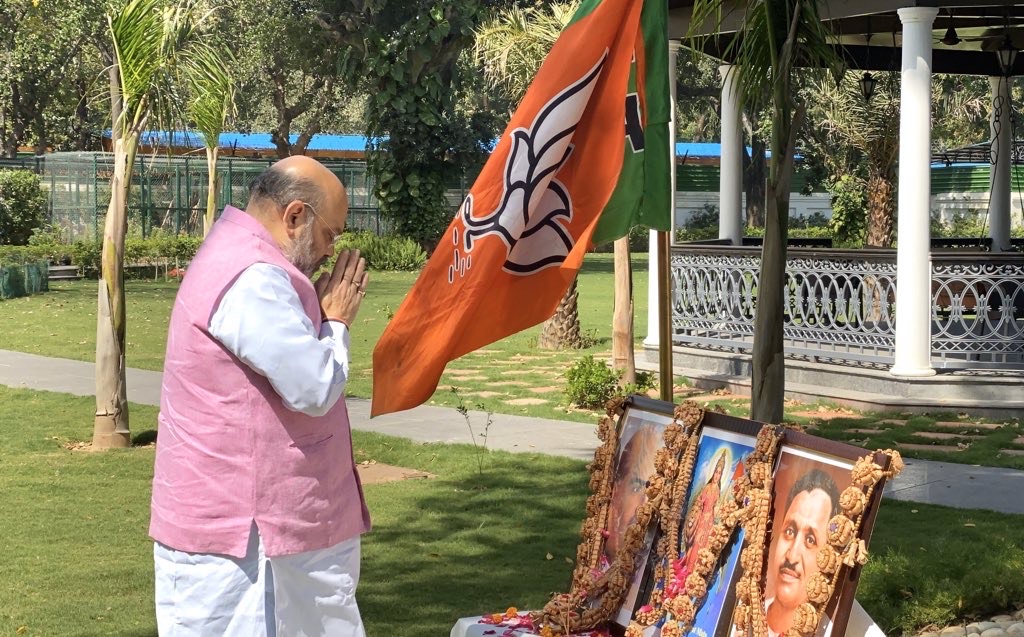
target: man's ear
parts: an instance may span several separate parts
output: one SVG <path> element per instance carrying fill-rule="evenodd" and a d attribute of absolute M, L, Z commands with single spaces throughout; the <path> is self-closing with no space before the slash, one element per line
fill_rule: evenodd
<path fill-rule="evenodd" d="M 285 227 L 289 232 L 296 231 L 303 225 L 305 211 L 305 207 L 302 201 L 298 200 L 293 200 L 283 209 L 282 218 Z"/>

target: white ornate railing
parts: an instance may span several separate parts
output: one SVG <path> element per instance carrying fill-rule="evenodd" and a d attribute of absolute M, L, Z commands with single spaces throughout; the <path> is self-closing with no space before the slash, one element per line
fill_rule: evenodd
<path fill-rule="evenodd" d="M 895 345 L 896 254 L 894 250 L 789 249 L 788 253 L 784 332 L 786 355 L 847 364 L 891 366 Z M 937 367 L 1024 369 L 1024 256 L 984 253 L 933 255 L 933 364 Z M 677 344 L 724 351 L 749 352 L 752 346 L 761 249 L 687 244 L 673 248 L 671 264 L 674 340 Z"/>
<path fill-rule="evenodd" d="M 932 253 L 933 320 L 932 339 L 933 364 L 943 367 L 986 367 L 1024 369 L 1024 255 L 979 253 L 949 255 Z"/>

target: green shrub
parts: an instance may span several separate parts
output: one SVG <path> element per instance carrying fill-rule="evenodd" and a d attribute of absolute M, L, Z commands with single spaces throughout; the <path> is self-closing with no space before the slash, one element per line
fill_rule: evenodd
<path fill-rule="evenodd" d="M 98 278 L 101 265 L 101 255 L 102 247 L 101 242 L 95 241 L 86 241 L 77 241 L 69 246 L 73 265 L 78 265 L 83 276 L 87 278 Z"/>
<path fill-rule="evenodd" d="M 47 210 L 47 196 L 43 191 L 38 177 L 31 172 L 20 170 L 0 170 L 0 245 L 23 245 L 27 244 L 34 230 L 43 224 Z"/>
<path fill-rule="evenodd" d="M 719 212 L 718 207 L 712 204 L 705 204 L 702 211 L 693 213 L 690 218 L 682 227 L 677 229 L 675 238 L 677 242 L 684 242 L 713 239 L 717 239 L 719 235 Z"/>
<path fill-rule="evenodd" d="M 0 264 L 22 264 L 43 259 L 53 264 L 77 265 L 85 278 L 96 278 L 100 274 L 102 245 L 99 241 L 77 241 L 71 244 L 47 242 L 53 237 L 43 230 L 25 246 L 0 246 Z M 125 243 L 125 266 L 149 265 L 166 260 L 170 265 L 184 265 L 193 259 L 203 239 L 197 237 L 156 234 L 148 239 L 128 238 Z"/>
<path fill-rule="evenodd" d="M 622 389 L 622 395 L 645 394 L 650 390 L 656 388 L 655 377 L 654 373 L 637 370 L 635 373 L 635 382 L 626 384 Z"/>
<path fill-rule="evenodd" d="M 357 249 L 366 260 L 368 269 L 383 271 L 412 271 L 420 268 L 426 263 L 427 255 L 417 242 L 409 238 L 391 235 L 379 236 L 371 232 L 344 233 L 338 244 L 338 249 Z"/>
<path fill-rule="evenodd" d="M 602 362 L 595 360 L 592 354 L 577 361 L 566 373 L 567 383 L 566 393 L 571 403 L 581 407 L 596 407 L 604 405 L 608 400 L 619 393 L 618 385 L 620 374 L 610 368 Z"/>

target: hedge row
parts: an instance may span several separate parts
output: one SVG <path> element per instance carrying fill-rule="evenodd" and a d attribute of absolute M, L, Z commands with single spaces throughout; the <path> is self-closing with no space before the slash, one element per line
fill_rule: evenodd
<path fill-rule="evenodd" d="M 24 246 L 0 246 L 0 264 L 21 264 L 41 260 L 57 265 L 76 265 L 83 276 L 93 278 L 98 276 L 101 258 L 101 243 L 94 241 L 78 241 L 70 244 L 56 243 L 34 243 Z M 125 264 L 129 266 L 152 265 L 159 262 L 177 264 L 185 264 L 193 258 L 203 239 L 194 237 L 166 235 L 158 236 L 148 238 L 128 238 L 125 243 Z"/>
<path fill-rule="evenodd" d="M 41 260 L 56 265 L 76 265 L 83 276 L 95 279 L 98 275 L 101 258 L 101 243 L 94 241 L 80 241 L 69 244 L 45 240 L 46 236 L 41 233 L 33 237 L 30 246 L 0 246 L 0 265 L 20 265 Z M 344 233 L 338 244 L 341 248 L 358 248 L 365 257 L 370 268 L 376 270 L 416 270 L 423 266 L 428 255 L 411 239 L 389 236 L 379 237 L 371 233 Z M 163 265 L 184 266 L 192 260 L 202 242 L 201 238 L 185 236 L 158 235 L 148 238 L 128 238 L 125 244 L 125 266 L 144 266 Z"/>

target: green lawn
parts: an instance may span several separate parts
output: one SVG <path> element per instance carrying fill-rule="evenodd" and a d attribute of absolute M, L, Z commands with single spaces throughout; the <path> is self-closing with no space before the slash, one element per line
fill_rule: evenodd
<path fill-rule="evenodd" d="M 563 392 L 565 368 L 589 353 L 609 358 L 612 308 L 612 254 L 590 254 L 579 277 L 579 314 L 582 330 L 594 344 L 585 350 L 545 353 L 545 360 L 534 365 L 548 371 L 525 379 L 560 388 L 548 395 L 546 404 L 516 407 L 506 404 L 509 396 L 481 397 L 472 395 L 487 390 L 504 370 L 523 367 L 517 355 L 534 354 L 539 325 L 450 363 L 449 370 L 484 364 L 493 368 L 493 374 L 477 380 L 456 380 L 448 376 L 442 379 L 432 403 L 453 406 L 459 402 L 449 389 L 455 385 L 466 403 L 500 412 L 595 422 L 593 413 L 566 412 L 567 402 Z M 6 326 L 0 348 L 86 361 L 95 360 L 96 281 L 51 283 L 52 292 L 0 302 L 0 321 Z M 351 376 L 347 391 L 348 395 L 369 398 L 371 393 L 373 347 L 417 276 L 415 272 L 372 272 L 370 288 L 352 331 Z M 162 370 L 169 314 L 178 286 L 177 282 L 127 281 L 127 365 L 152 370 Z M 635 295 L 636 336 L 638 341 L 646 335 L 646 292 Z M 634 288 L 645 292 L 647 283 L 646 256 L 634 256 Z"/>
<path fill-rule="evenodd" d="M 529 454 L 487 453 L 482 475 L 477 468 L 477 452 L 470 446 L 413 443 L 407 440 L 355 432 L 356 457 L 429 471 L 434 479 L 369 486 L 366 491 L 375 529 L 364 538 L 363 569 L 359 598 L 369 635 L 409 636 L 445 635 L 458 617 L 519 607 L 539 607 L 551 593 L 567 587 L 584 505 L 587 476 L 584 462 Z M 0 387 L 0 432 L 4 453 L 0 461 L 0 534 L 5 554 L 0 562 L 0 635 L 75 636 L 113 635 L 138 637 L 156 635 L 152 606 L 152 546 L 146 535 L 153 451 L 151 446 L 98 454 L 67 450 L 67 444 L 89 438 L 81 417 L 92 410 L 92 399 Z M 977 615 L 994 614 L 1024 600 L 1024 517 L 965 511 L 886 500 L 881 510 L 871 547 L 873 557 L 862 578 L 857 598 L 890 634 Z M 135 405 L 132 417 L 139 440 L 153 440 L 156 409 Z"/>

